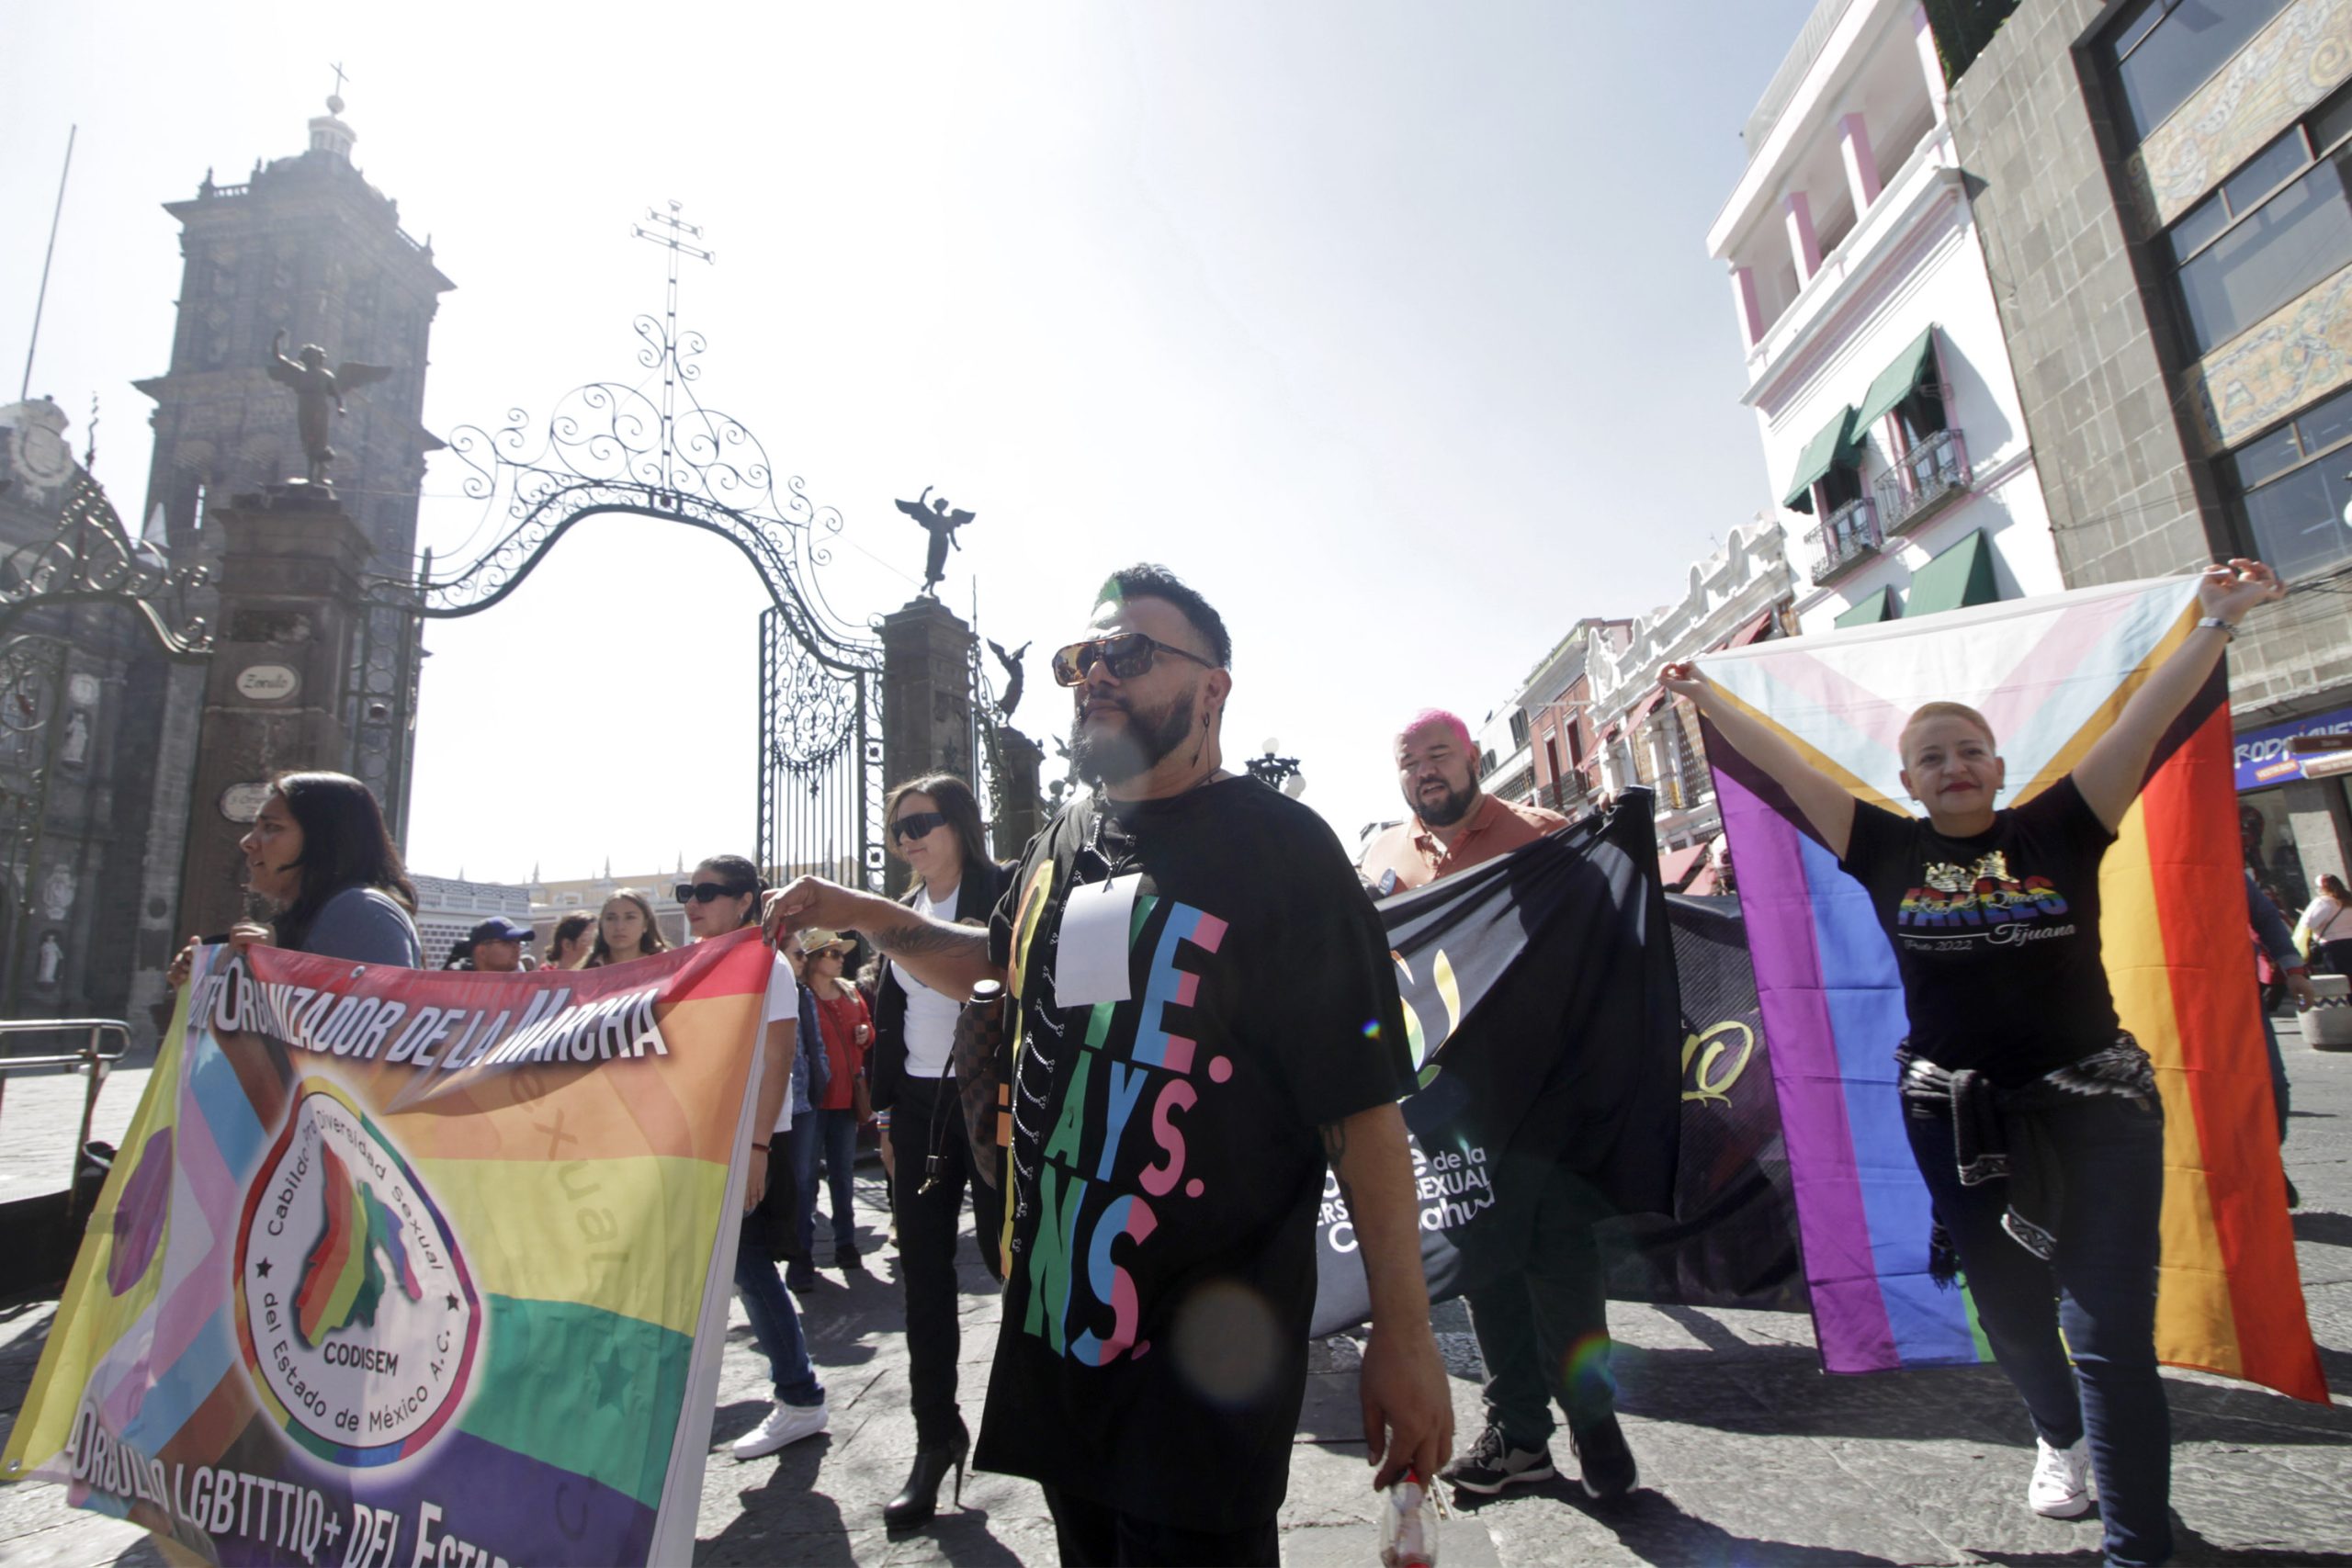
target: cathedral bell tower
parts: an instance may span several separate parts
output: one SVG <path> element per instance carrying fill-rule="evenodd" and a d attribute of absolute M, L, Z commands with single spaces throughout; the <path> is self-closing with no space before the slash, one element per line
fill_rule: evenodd
<path fill-rule="evenodd" d="M 142 519 L 160 506 L 175 550 L 198 525 L 198 492 L 220 501 L 301 475 L 304 466 L 291 402 L 266 372 L 275 333 L 284 332 L 288 346 L 319 344 L 330 362 L 360 361 L 391 367 L 388 379 L 347 397 L 347 414 L 334 422 L 333 480 L 344 508 L 375 549 L 374 570 L 399 570 L 413 553 L 418 494 L 426 454 L 442 446 L 421 423 L 430 329 L 440 294 L 455 287 L 435 266 L 430 244 L 412 239 L 399 224 L 398 204 L 372 187 L 350 160 L 356 134 L 341 117 L 343 100 L 330 96 L 326 114 L 310 120 L 308 151 L 260 164 L 244 185 L 217 186 L 209 173 L 193 198 L 165 205 L 182 226 L 183 279 L 169 371 L 136 385 L 155 400 L 153 455 Z"/>

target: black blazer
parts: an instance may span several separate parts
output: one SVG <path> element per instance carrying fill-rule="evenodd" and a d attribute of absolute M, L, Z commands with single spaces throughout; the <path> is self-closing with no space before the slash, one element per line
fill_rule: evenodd
<path fill-rule="evenodd" d="M 884 956 L 879 970 L 873 1017 L 874 1043 L 868 1067 L 870 1094 L 876 1111 L 890 1109 L 897 1101 L 906 1057 L 904 1022 L 909 998 L 891 960 Z M 978 868 L 967 867 L 956 897 L 956 921 L 978 920 L 985 925 L 992 914 L 1011 876 L 1012 867 L 984 861 Z M 920 884 L 902 896 L 899 901 L 911 908 L 920 892 Z"/>

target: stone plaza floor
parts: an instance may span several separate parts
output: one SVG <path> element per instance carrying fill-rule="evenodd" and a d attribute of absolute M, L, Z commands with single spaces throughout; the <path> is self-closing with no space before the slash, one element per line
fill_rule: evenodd
<path fill-rule="evenodd" d="M 2097 1561 L 2098 1523 L 2039 1519 L 2022 1502 L 2033 1452 L 2030 1427 L 2004 1381 L 1990 1367 L 1840 1378 L 1819 1371 L 1805 1316 L 1618 1304 L 1612 1308 L 1623 1425 L 1641 1466 L 1641 1488 L 1613 1506 L 1588 1503 L 1571 1479 L 1457 1509 L 1442 1532 L 1445 1568 L 1489 1564 L 2035 1564 Z M 727 1348 L 694 1561 L 710 1564 L 1052 1563 L 1051 1525 L 1034 1484 L 976 1472 L 930 1529 L 895 1540 L 881 1529 L 881 1505 L 901 1484 L 915 1445 L 878 1171 L 860 1171 L 860 1213 L 871 1273 L 823 1269 L 802 1306 L 811 1349 L 829 1391 L 831 1431 L 756 1463 L 736 1463 L 723 1447 L 765 1414 L 766 1371 L 737 1308 Z M 2296 1102 L 2286 1164 L 2304 1200 L 2293 1219 L 2306 1299 L 2335 1401 L 2317 1406 L 2198 1373 L 2168 1376 L 2175 1432 L 2174 1499 L 2181 1563 L 2352 1564 L 2352 1054 L 2306 1050 L 2290 1024 L 2282 1032 Z M 1318 1344 L 1282 1523 L 1286 1563 L 1372 1562 L 1378 1541 L 1354 1390 L 1355 1345 L 1343 1338 Z M 60 1487 L 0 1485 L 0 1563 L 34 1568 L 162 1561 L 141 1531 L 66 1507 Z M 12 1082 L 0 1100 L 0 1201 L 63 1185 L 80 1105 L 80 1081 L 60 1077 Z M 0 1309 L 0 1434 L 19 1408 L 55 1307 L 40 1301 Z M 964 1411 L 977 1426 L 998 1302 L 969 1245 L 963 1271 Z M 1451 1369 L 1461 1442 L 1476 1434 L 1480 1367 L 1463 1309 L 1449 1303 L 1437 1317 Z M 98 1136 L 119 1135 L 147 1077 L 135 1069 L 116 1075 L 101 1097 Z M 1554 1453 L 1568 1477 L 1575 1468 L 1563 1436 Z"/>

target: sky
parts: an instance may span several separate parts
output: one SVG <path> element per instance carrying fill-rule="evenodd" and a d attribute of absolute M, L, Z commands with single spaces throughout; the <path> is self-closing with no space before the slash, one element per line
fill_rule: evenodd
<path fill-rule="evenodd" d="M 914 595 L 925 536 L 890 503 L 931 485 L 973 512 L 943 597 L 1006 647 L 1035 642 L 1019 723 L 1035 735 L 1068 727 L 1043 656 L 1080 634 L 1104 573 L 1139 558 L 1167 564 L 1219 606 L 1236 642 L 1227 760 L 1276 739 L 1341 837 L 1400 811 L 1389 740 L 1401 718 L 1434 704 L 1480 723 L 1582 615 L 1642 615 L 1681 595 L 1690 565 L 1770 502 L 1725 275 L 1702 239 L 1745 162 L 1737 131 L 1813 6 L 1810 0 L 1433 5 L 1373 0 L 873 6 L 83 4 L 15 9 L 0 66 L 0 363 L 20 373 L 68 126 L 79 125 L 33 379 L 83 426 L 98 398 L 97 475 L 130 516 L 145 491 L 147 402 L 129 383 L 166 368 L 179 272 L 175 225 L 160 205 L 301 148 L 341 62 L 356 162 L 456 282 L 434 325 L 424 423 L 437 433 L 548 411 L 581 382 L 637 379 L 631 317 L 662 305 L 663 255 L 628 234 L 648 208 L 679 201 L 717 260 L 685 264 L 680 320 L 707 337 L 699 395 L 759 434 L 777 468 L 845 519 L 822 592 L 859 624 Z M 415 870 L 494 881 L 660 870 L 752 842 L 760 581 L 726 543 L 670 523 L 608 516 L 574 528 L 513 598 L 483 615 L 428 624 L 408 851 Z M 448 562 L 492 536 L 447 455 L 428 466 L 418 542 Z"/>

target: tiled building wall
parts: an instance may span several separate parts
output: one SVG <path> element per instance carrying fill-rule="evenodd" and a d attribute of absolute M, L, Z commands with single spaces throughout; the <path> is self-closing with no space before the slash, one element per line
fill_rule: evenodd
<path fill-rule="evenodd" d="M 2170 574 L 2211 559 L 2228 541 L 2207 448 L 2193 367 L 2174 362 L 2164 273 L 2139 236 L 2137 171 L 2113 151 L 2128 139 L 2115 132 L 2094 67 L 2075 51 L 2107 7 L 2096 0 L 2044 0 L 2013 14 L 1951 92 L 1950 110 L 2067 581 L 2080 585 Z M 2309 590 L 2255 618 L 2233 654 L 2233 701 L 2241 715 L 2310 699 L 2317 688 L 2352 680 L 2352 619 L 2343 592 Z"/>

